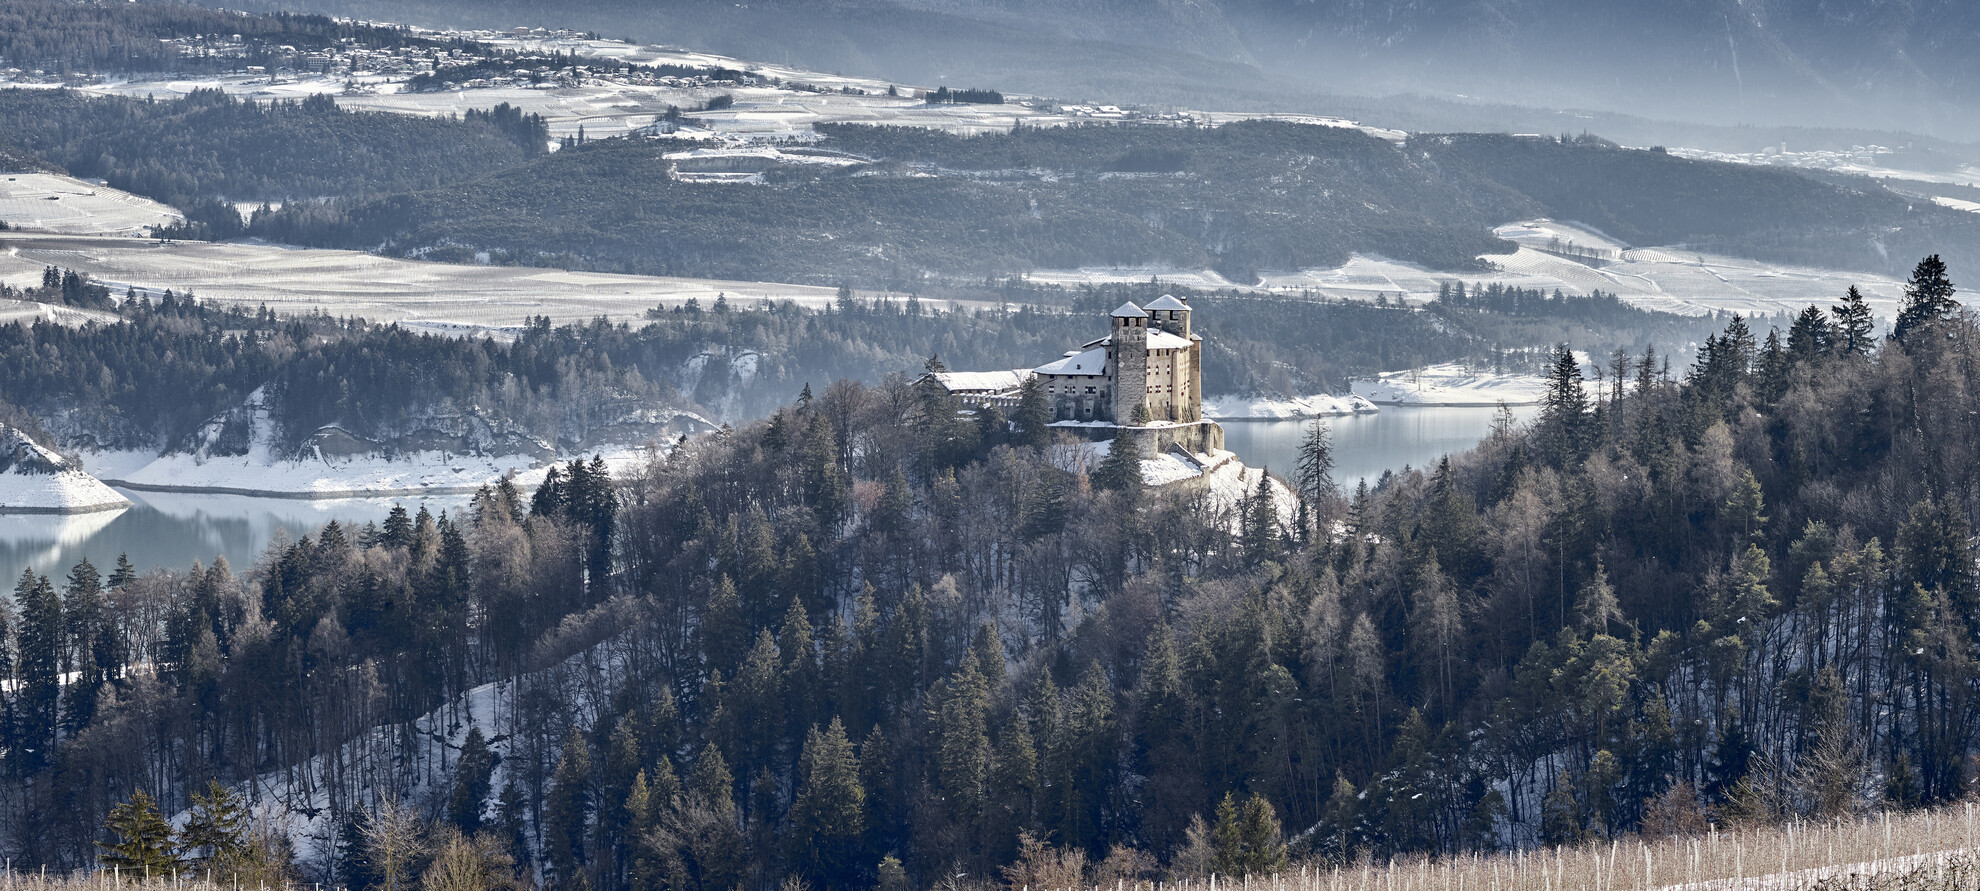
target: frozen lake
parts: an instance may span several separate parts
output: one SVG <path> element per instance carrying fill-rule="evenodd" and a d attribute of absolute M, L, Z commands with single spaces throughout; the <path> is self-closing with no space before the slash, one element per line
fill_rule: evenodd
<path fill-rule="evenodd" d="M 415 512 L 422 502 L 434 513 L 463 511 L 469 501 L 467 495 L 443 495 L 424 498 L 306 500 L 120 491 L 135 503 L 128 510 L 70 516 L 0 515 L 0 576 L 9 592 L 23 570 L 30 567 L 57 580 L 75 563 L 86 556 L 107 576 L 119 554 L 126 554 L 141 571 L 159 568 L 185 569 L 196 560 L 204 565 L 223 555 L 239 571 L 252 564 L 280 534 L 291 538 L 308 533 L 332 519 L 350 525 L 381 521 L 395 501 Z M 1496 407 L 1389 407 L 1379 413 L 1329 418 L 1335 449 L 1335 481 L 1348 490 L 1364 477 L 1372 483 L 1384 471 L 1428 467 L 1444 455 L 1472 447 L 1490 431 Z M 1225 422 L 1227 447 L 1253 466 L 1263 465 L 1287 477 L 1295 473 L 1296 453 L 1310 420 Z M 1515 417 L 1524 423 L 1537 412 L 1537 406 L 1514 407 Z"/>

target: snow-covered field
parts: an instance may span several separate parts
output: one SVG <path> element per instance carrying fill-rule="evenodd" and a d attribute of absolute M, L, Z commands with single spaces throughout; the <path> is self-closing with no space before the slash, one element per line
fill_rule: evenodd
<path fill-rule="evenodd" d="M 1220 421 L 1283 420 L 1325 416 L 1337 416 L 1379 411 L 1378 405 L 1359 395 L 1336 396 L 1322 394 L 1280 399 L 1264 397 L 1218 396 L 1204 399 L 1203 416 Z"/>
<path fill-rule="evenodd" d="M 1356 396 L 1371 403 L 1389 405 L 1454 406 L 1531 405 L 1544 400 L 1548 382 L 1546 378 L 1534 375 L 1497 373 L 1473 370 L 1455 362 L 1411 370 L 1382 373 L 1377 380 L 1354 381 L 1351 386 Z"/>
<path fill-rule="evenodd" d="M 1912 170 L 1899 166 L 1884 166 L 1895 158 L 1890 148 L 1874 145 L 1863 145 L 1844 150 L 1793 151 L 1784 146 L 1748 153 L 1722 152 L 1684 148 L 1670 148 L 1668 153 L 1683 158 L 1762 166 L 1787 167 L 1857 175 L 1880 179 L 1910 180 L 1915 182 L 1980 187 L 1980 168 L 1965 166 L 1952 172 Z"/>
<path fill-rule="evenodd" d="M 1491 284 L 1583 296 L 1600 289 L 1642 308 L 1687 315 L 1721 311 L 1768 314 L 1798 311 L 1810 303 L 1827 306 L 1837 301 L 1851 284 L 1857 286 L 1878 315 L 1893 316 L 1902 300 L 1902 282 L 1888 276 L 1786 265 L 1664 248 L 1629 248 L 1598 232 L 1571 223 L 1549 220 L 1528 220 L 1498 226 L 1495 232 L 1521 245 L 1515 254 L 1484 257 L 1499 268 L 1488 273 L 1447 273 L 1374 255 L 1356 255 L 1340 267 L 1269 274 L 1255 282 L 1232 282 L 1214 271 L 1150 267 L 1106 267 L 1035 271 L 1027 277 L 1034 282 L 1068 285 L 1160 281 L 1198 288 L 1307 293 L 1330 299 L 1369 301 L 1381 296 L 1416 304 L 1436 298 L 1440 287 L 1462 281 L 1466 286 Z M 1548 252 L 1557 237 L 1562 245 L 1604 252 L 1617 260 L 1585 259 Z"/>
<path fill-rule="evenodd" d="M 531 316 L 547 316 L 560 325 L 605 316 L 622 321 L 634 320 L 655 305 L 677 305 L 693 298 L 708 308 L 720 294 L 739 306 L 765 300 L 788 300 L 817 307 L 833 301 L 834 288 L 784 284 L 606 274 L 526 267 L 456 265 L 389 258 L 359 252 L 296 248 L 256 243 L 159 243 L 129 239 L 0 232 L 0 280 L 16 287 L 38 285 L 43 268 L 51 264 L 85 273 L 121 295 L 128 285 L 153 295 L 166 289 L 191 290 L 201 298 L 254 306 L 264 303 L 282 313 L 322 312 L 404 324 L 443 333 L 472 334 L 520 326 Z M 12 315 L 47 314 L 48 308 L 0 302 L 0 322 Z"/>
<path fill-rule="evenodd" d="M 0 219 L 13 229 L 61 234 L 147 236 L 151 227 L 183 222 L 183 216 L 172 207 L 110 187 L 56 174 L 23 172 L 0 175 Z"/>

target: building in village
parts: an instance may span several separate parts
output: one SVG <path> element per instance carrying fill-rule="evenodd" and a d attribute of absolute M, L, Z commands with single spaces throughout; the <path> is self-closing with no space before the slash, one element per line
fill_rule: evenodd
<path fill-rule="evenodd" d="M 994 372 L 940 372 L 933 375 L 961 405 L 974 408 L 993 406 L 1009 412 L 1025 382 L 1035 378 L 1052 410 L 1055 427 L 1097 439 L 1110 439 L 1123 428 L 1132 428 L 1151 445 L 1180 445 L 1199 452 L 1222 448 L 1222 428 L 1202 418 L 1201 336 L 1192 331 L 1190 306 L 1183 300 L 1166 294 L 1142 307 L 1129 302 L 1111 312 L 1109 333 L 1036 368 Z"/>

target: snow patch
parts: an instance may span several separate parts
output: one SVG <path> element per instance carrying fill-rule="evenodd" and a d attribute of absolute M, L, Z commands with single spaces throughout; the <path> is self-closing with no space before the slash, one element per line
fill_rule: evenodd
<path fill-rule="evenodd" d="M 0 424 L 0 513 L 82 513 L 129 508 L 130 502 L 95 478 L 75 467 L 65 458 L 35 443 L 19 430 Z"/>
<path fill-rule="evenodd" d="M 1337 396 L 1321 394 L 1288 398 L 1248 397 L 1228 395 L 1205 399 L 1203 409 L 1204 416 L 1216 420 L 1282 420 L 1329 416 L 1337 416 L 1378 412 L 1379 406 L 1360 395 Z"/>
<path fill-rule="evenodd" d="M 1537 404 L 1545 399 L 1548 379 L 1537 375 L 1498 373 L 1472 370 L 1458 363 L 1447 363 L 1414 370 L 1384 373 L 1375 380 L 1353 382 L 1352 387 L 1357 396 L 1375 404 L 1454 407 L 1461 406 L 1526 405 Z"/>

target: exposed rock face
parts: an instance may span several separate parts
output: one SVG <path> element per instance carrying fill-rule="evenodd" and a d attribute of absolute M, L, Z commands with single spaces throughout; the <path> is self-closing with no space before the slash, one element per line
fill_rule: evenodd
<path fill-rule="evenodd" d="M 130 505 L 129 501 L 101 482 L 73 466 L 62 456 L 37 444 L 22 432 L 0 424 L 0 513 L 77 513 L 121 509 Z"/>

